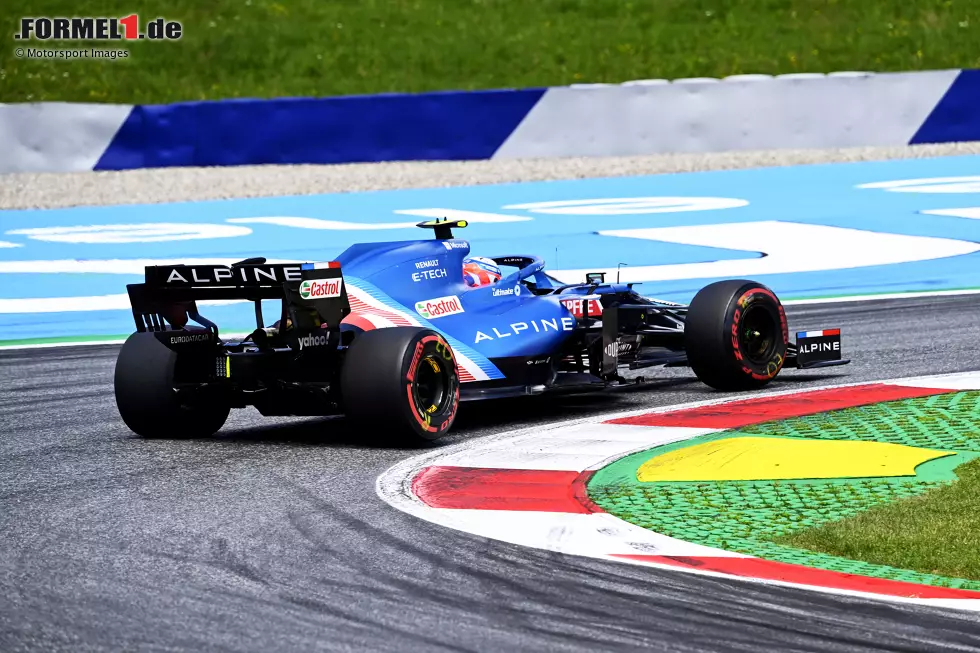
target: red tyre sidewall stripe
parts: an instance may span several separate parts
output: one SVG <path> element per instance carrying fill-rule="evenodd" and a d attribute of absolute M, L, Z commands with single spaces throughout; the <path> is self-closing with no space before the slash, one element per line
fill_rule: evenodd
<path fill-rule="evenodd" d="M 743 362 L 743 358 L 738 341 L 738 327 L 742 310 L 744 306 L 743 302 L 752 295 L 761 294 L 771 298 L 776 306 L 779 317 L 783 342 L 789 344 L 788 324 L 784 309 L 775 294 L 762 286 L 751 288 L 740 295 L 736 303 L 731 330 L 731 343 L 736 360 L 741 364 L 742 371 L 753 378 L 760 380 L 773 379 L 783 367 L 785 362 L 785 356 L 780 356 L 772 372 L 767 371 L 765 375 L 752 370 Z"/>
<path fill-rule="evenodd" d="M 407 398 L 410 411 L 421 428 L 427 432 L 435 432 L 446 429 L 454 417 L 458 403 L 458 383 L 455 388 L 453 409 L 448 417 L 436 426 L 426 421 L 417 408 L 413 391 L 413 385 L 419 362 L 421 361 L 423 351 L 427 343 L 435 342 L 437 347 L 442 346 L 446 352 L 445 357 L 450 358 L 457 373 L 457 380 L 459 376 L 455 356 L 452 355 L 450 346 L 440 335 L 426 335 L 417 342 L 410 367 L 406 375 L 408 383 L 406 384 Z"/>

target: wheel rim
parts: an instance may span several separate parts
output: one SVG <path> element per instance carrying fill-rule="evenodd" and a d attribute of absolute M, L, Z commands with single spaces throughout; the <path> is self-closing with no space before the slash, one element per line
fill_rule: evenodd
<path fill-rule="evenodd" d="M 433 355 L 427 355 L 419 363 L 418 370 L 413 385 L 413 395 L 417 408 L 424 414 L 434 415 L 445 409 L 450 400 L 451 377 L 448 369 L 444 362 L 437 360 Z"/>
<path fill-rule="evenodd" d="M 744 356 L 754 363 L 761 364 L 767 364 L 777 348 L 779 327 L 775 318 L 766 306 L 756 304 L 750 306 L 744 311 L 739 328 L 741 344 L 740 348 Z"/>

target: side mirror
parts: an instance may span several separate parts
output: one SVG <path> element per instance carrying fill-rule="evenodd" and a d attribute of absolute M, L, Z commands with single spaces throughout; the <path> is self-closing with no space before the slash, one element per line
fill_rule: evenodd
<path fill-rule="evenodd" d="M 605 282 L 605 272 L 594 272 L 592 273 L 586 273 L 586 283 L 593 284 L 600 284 Z"/>

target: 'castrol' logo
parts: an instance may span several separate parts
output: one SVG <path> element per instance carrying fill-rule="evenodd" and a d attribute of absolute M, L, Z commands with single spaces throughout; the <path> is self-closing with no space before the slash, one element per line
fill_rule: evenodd
<path fill-rule="evenodd" d="M 336 279 L 314 280 L 306 280 L 301 283 L 299 290 L 300 296 L 304 299 L 319 299 L 340 297 L 342 285 L 342 278 L 334 278 Z"/>
<path fill-rule="evenodd" d="M 459 300 L 458 296 L 448 296 L 417 302 L 415 308 L 418 313 L 425 318 L 432 319 L 462 313 L 464 312 Z"/>

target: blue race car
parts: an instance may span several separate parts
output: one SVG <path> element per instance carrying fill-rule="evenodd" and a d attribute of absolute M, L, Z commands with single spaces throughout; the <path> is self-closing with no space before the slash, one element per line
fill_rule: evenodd
<path fill-rule="evenodd" d="M 137 329 L 121 347 L 115 370 L 115 397 L 121 417 L 134 432 L 145 437 L 195 437 L 211 435 L 222 427 L 231 409 L 253 405 L 263 416 L 345 415 L 373 433 L 434 440 L 449 431 L 461 401 L 564 391 L 595 391 L 643 381 L 643 377 L 625 378 L 623 372 L 654 366 L 689 366 L 703 383 L 725 392 L 763 387 L 785 367 L 811 368 L 842 364 L 839 330 L 801 332 L 791 344 L 784 309 L 772 290 L 748 280 L 721 281 L 704 287 L 687 306 L 641 296 L 628 284 L 606 282 L 602 274 L 589 274 L 581 284 L 564 284 L 545 272 L 545 262 L 537 256 L 468 257 L 470 244 L 453 236 L 452 229 L 466 227 L 465 220 L 423 222 L 417 226 L 434 231 L 434 239 L 353 245 L 330 263 L 269 264 L 260 257 L 230 265 L 177 265 L 146 267 L 144 283 L 127 286 Z M 255 303 L 256 330 L 244 338 L 223 339 L 217 326 L 198 312 L 197 300 L 249 300 Z M 265 327 L 261 300 L 282 300 L 276 323 Z"/>

